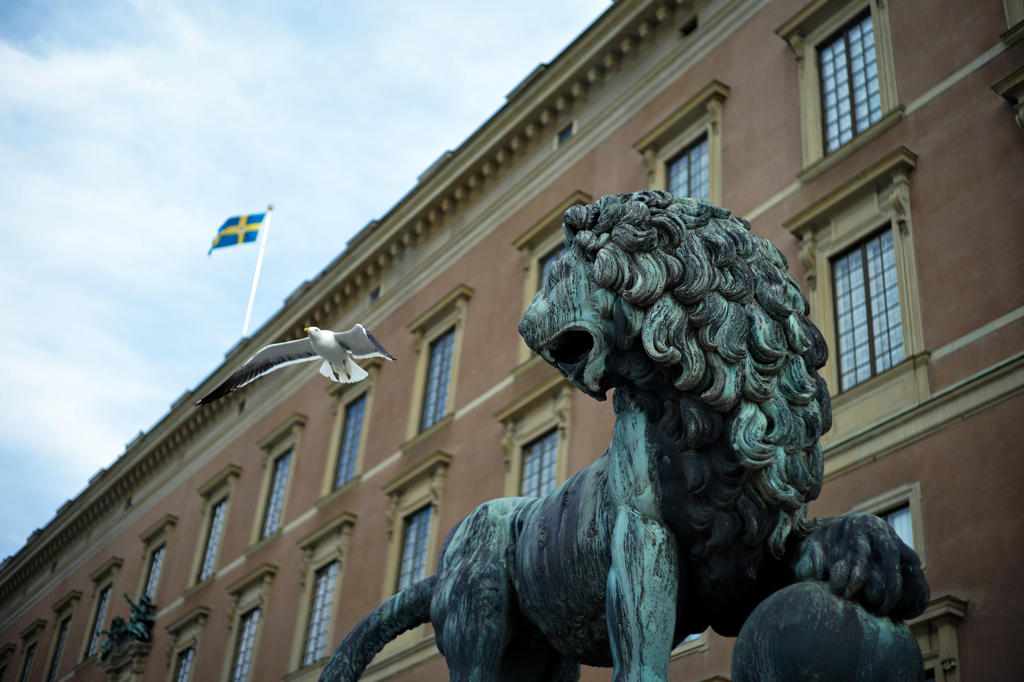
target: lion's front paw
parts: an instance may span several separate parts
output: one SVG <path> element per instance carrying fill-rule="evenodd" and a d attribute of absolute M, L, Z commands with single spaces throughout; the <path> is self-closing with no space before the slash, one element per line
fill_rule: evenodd
<path fill-rule="evenodd" d="M 878 517 L 866 514 L 856 514 L 825 520 L 801 545 L 795 576 L 800 580 L 827 580 L 834 592 L 848 600 L 856 600 L 876 614 L 906 619 L 920 614 L 928 604 L 930 592 L 915 552 L 901 541 L 889 525 Z"/>

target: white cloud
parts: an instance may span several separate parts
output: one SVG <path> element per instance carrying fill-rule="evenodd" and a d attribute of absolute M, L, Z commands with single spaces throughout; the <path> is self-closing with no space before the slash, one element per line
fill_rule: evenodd
<path fill-rule="evenodd" d="M 313 278 L 366 222 L 385 213 L 445 149 L 454 148 L 504 103 L 504 96 L 541 61 L 549 61 L 608 5 L 607 0 L 501 3 L 213 3 L 121 1 L 34 3 L 25 0 L 0 7 L 0 463 L 9 479 L 0 507 L 0 557 L 16 552 L 33 528 L 43 526 L 62 502 L 80 491 L 91 474 L 117 457 L 126 442 L 160 418 L 174 399 L 212 371 L 238 339 L 255 260 L 255 248 L 241 247 L 204 255 L 217 226 L 227 217 L 275 203 L 275 218 L 250 329 L 259 327 L 302 280 Z"/>

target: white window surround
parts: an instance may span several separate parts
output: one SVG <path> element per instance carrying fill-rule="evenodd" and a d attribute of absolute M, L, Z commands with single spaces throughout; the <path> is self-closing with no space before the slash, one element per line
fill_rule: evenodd
<path fill-rule="evenodd" d="M 289 495 L 300 454 L 302 434 L 308 419 L 306 415 L 294 413 L 257 442 L 263 454 L 261 482 L 257 506 L 254 512 L 248 547 L 244 552 L 247 557 L 280 535 L 283 528 L 288 506 Z M 290 452 L 290 458 L 276 530 L 264 537 L 262 533 L 272 490 L 275 466 L 278 459 Z"/>
<path fill-rule="evenodd" d="M 17 648 L 15 644 L 8 642 L 0 647 L 0 670 L 3 670 L 5 675 L 4 679 L 7 680 L 6 675 L 11 672 L 11 667 Z"/>
<path fill-rule="evenodd" d="M 406 435 L 407 441 L 401 446 L 402 452 L 407 452 L 428 437 L 449 424 L 453 418 L 460 360 L 463 342 L 464 321 L 469 302 L 474 292 L 471 288 L 461 283 L 414 319 L 407 327 L 414 336 L 414 346 L 417 356 L 412 398 Z M 454 327 L 455 331 L 450 374 L 445 409 L 446 416 L 424 431 L 420 431 L 430 357 L 430 344 Z"/>
<path fill-rule="evenodd" d="M 107 620 L 111 617 L 111 606 L 114 601 L 116 592 L 113 588 L 121 567 L 124 562 L 123 558 L 114 556 L 107 560 L 89 576 L 92 587 L 92 602 L 87 621 L 86 633 L 82 643 L 76 670 L 86 662 L 94 659 L 98 651 L 90 657 L 89 648 L 96 628 L 105 629 Z M 107 587 L 111 588 L 109 601 L 101 622 L 97 623 L 98 610 L 100 606 L 99 597 Z"/>
<path fill-rule="evenodd" d="M 59 643 L 60 627 L 65 618 L 72 618 L 71 623 L 74 624 L 74 613 L 83 594 L 77 590 L 71 590 L 52 606 L 55 618 L 55 626 L 54 635 L 45 659 L 46 663 L 44 670 L 44 679 L 48 679 L 55 664 L 59 668 L 62 660 L 55 660 Z M 61 659 L 66 658 L 69 647 L 70 628 L 61 655 Z"/>
<path fill-rule="evenodd" d="M 1007 45 L 1011 46 L 1020 41 L 1024 36 L 1024 0 L 1003 0 L 1008 30 L 1001 35 L 1001 37 Z"/>
<path fill-rule="evenodd" d="M 447 470 L 453 458 L 449 453 L 437 451 L 418 462 L 382 486 L 383 492 L 391 498 L 386 514 L 389 542 L 382 587 L 381 602 L 385 601 L 395 593 L 398 580 L 403 542 L 404 521 L 406 517 L 427 505 L 431 507 L 430 529 L 428 534 L 425 577 L 432 575 L 436 567 L 436 554 L 439 544 L 439 520 Z M 379 657 L 385 657 L 420 640 L 425 634 L 424 626 L 420 626 L 401 635 L 385 648 Z"/>
<path fill-rule="evenodd" d="M 171 539 L 178 517 L 172 514 L 164 514 L 138 536 L 143 545 L 142 563 L 143 569 L 140 573 L 139 583 L 135 593 L 140 596 L 145 592 L 151 568 L 153 553 L 161 547 L 166 547 L 165 552 L 169 552 Z M 157 597 L 161 578 L 163 573 L 162 568 L 157 577 L 157 581 L 151 599 L 155 602 Z M 165 553 L 164 558 L 165 563 L 169 555 Z"/>
<path fill-rule="evenodd" d="M 1024 66 L 1016 70 L 1008 76 L 992 86 L 993 91 L 1005 99 L 1016 111 L 1015 121 L 1022 131 L 1024 131 Z M 1024 37 L 1024 20 L 1019 26 L 1021 36 Z"/>
<path fill-rule="evenodd" d="M 564 241 L 564 232 L 562 228 L 564 212 L 573 206 L 591 204 L 593 200 L 589 194 L 578 190 L 570 195 L 513 241 L 513 245 L 520 253 L 524 274 L 524 292 L 522 313 L 527 309 L 539 290 L 540 278 L 540 260 Z M 533 367 L 542 360 L 540 356 L 533 353 L 520 338 L 516 373 Z"/>
<path fill-rule="evenodd" d="M 316 503 L 319 509 L 356 485 L 360 482 L 375 389 L 383 362 L 380 357 L 358 362 L 368 374 L 368 378 L 354 384 L 345 384 L 331 383 L 327 390 L 332 399 L 333 426 L 326 459 L 326 464 L 321 489 L 321 499 Z M 360 440 L 358 444 L 353 478 L 338 488 L 334 488 L 345 426 L 347 406 L 365 392 L 365 397 L 360 434 Z"/>
<path fill-rule="evenodd" d="M 801 244 L 800 257 L 808 284 L 812 320 L 821 332 L 831 352 L 829 361 L 821 371 L 832 395 L 833 429 L 821 438 L 827 457 L 829 445 L 842 440 L 900 409 L 919 404 L 928 398 L 927 353 L 924 346 L 919 300 L 917 271 L 913 242 L 914 231 L 910 207 L 910 175 L 918 157 L 905 147 L 898 147 L 782 224 Z M 891 225 L 895 250 L 903 342 L 903 362 L 840 393 L 837 367 L 838 348 L 831 264 L 832 259 L 887 225 Z"/>
<path fill-rule="evenodd" d="M 921 615 L 907 622 L 922 651 L 922 656 L 925 670 L 931 669 L 935 671 L 935 680 L 945 682 L 960 682 L 960 678 L 957 626 L 966 614 L 969 603 L 950 594 L 932 600 Z"/>
<path fill-rule="evenodd" d="M 262 611 L 257 625 L 250 662 L 250 679 L 258 661 L 260 640 L 268 616 L 267 609 L 271 587 L 279 566 L 264 562 L 226 588 L 231 600 L 228 609 L 229 629 L 232 634 L 229 640 L 230 644 L 225 651 L 221 682 L 227 682 L 230 678 L 239 636 L 239 625 L 243 617 L 257 607 Z"/>
<path fill-rule="evenodd" d="M 851 508 L 849 513 L 863 513 L 881 516 L 900 508 L 909 506 L 914 544 L 913 548 L 918 555 L 920 559 L 922 569 L 926 567 L 926 559 L 921 505 L 922 498 L 921 483 L 917 481 L 894 489 L 858 504 Z"/>
<path fill-rule="evenodd" d="M 506 470 L 504 496 L 509 497 L 519 496 L 522 475 L 523 447 L 553 428 L 558 430 L 557 457 L 555 480 L 556 487 L 567 479 L 569 435 L 574 390 L 569 382 L 560 375 L 555 374 L 528 391 L 500 410 L 493 416 L 504 425 L 504 434 L 501 442 Z"/>
<path fill-rule="evenodd" d="M 300 569 L 300 583 L 302 591 L 296 620 L 289 666 L 290 671 L 300 670 L 308 627 L 316 576 L 317 572 L 334 561 L 340 562 L 335 582 L 326 637 L 328 645 L 334 641 L 336 621 L 340 603 L 344 572 L 353 531 L 357 516 L 351 512 L 343 511 L 321 525 L 296 542 L 304 554 Z M 308 667 L 321 667 L 327 659 L 320 659 Z"/>
<path fill-rule="evenodd" d="M 888 7 L 888 0 L 813 0 L 774 32 L 789 43 L 797 60 L 803 159 L 804 168 L 797 176 L 802 182 L 810 181 L 903 119 L 903 110 L 898 100 Z M 824 152 L 824 131 L 822 117 L 822 99 L 819 66 L 819 49 L 847 24 L 866 10 L 870 12 L 874 36 L 882 116 L 880 120 L 828 155 Z"/>
<path fill-rule="evenodd" d="M 44 619 L 36 619 L 18 634 L 21 641 L 21 647 L 22 657 L 18 667 L 17 677 L 13 679 L 22 680 L 26 675 L 26 666 L 32 666 L 27 675 L 31 675 L 32 670 L 38 669 L 40 659 L 42 658 L 39 645 L 41 636 L 46 627 L 47 621 Z M 27 656 L 31 647 L 33 647 L 31 659 Z"/>
<path fill-rule="evenodd" d="M 190 587 L 184 591 L 183 596 L 187 598 L 196 591 L 216 578 L 218 562 L 223 548 L 223 539 L 230 517 L 231 504 L 235 485 L 242 471 L 241 466 L 230 464 L 219 471 L 196 490 L 202 498 L 201 527 L 189 577 Z M 210 511 L 219 503 L 226 500 L 226 506 L 214 557 L 212 574 L 204 580 L 199 581 L 199 573 L 207 547 L 211 526 Z"/>
<path fill-rule="evenodd" d="M 668 117 L 640 139 L 632 146 L 645 158 L 651 189 L 668 191 L 668 162 L 704 135 L 708 139 L 708 199 L 712 204 L 722 205 L 722 153 L 721 149 L 723 108 L 731 87 L 717 80 L 712 80 Z"/>
<path fill-rule="evenodd" d="M 709 646 L 709 629 L 686 641 L 682 642 L 672 650 L 670 660 L 674 660 L 687 655 L 708 650 Z"/>
<path fill-rule="evenodd" d="M 167 662 L 167 669 L 166 682 L 173 682 L 178 659 L 182 652 L 190 648 L 194 649 L 194 655 L 192 663 L 192 672 L 196 667 L 196 660 L 199 654 L 200 646 L 204 629 L 209 617 L 211 609 L 207 606 L 199 605 L 194 607 L 165 627 L 172 640 L 166 650 Z M 195 679 L 194 674 L 191 679 Z"/>

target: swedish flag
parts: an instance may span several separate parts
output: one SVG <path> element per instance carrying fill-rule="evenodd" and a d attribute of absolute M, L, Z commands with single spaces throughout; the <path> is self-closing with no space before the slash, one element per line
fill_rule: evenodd
<path fill-rule="evenodd" d="M 261 213 L 228 218 L 220 228 L 208 253 L 212 253 L 213 249 L 244 243 L 256 241 L 259 230 L 267 214 Z"/>

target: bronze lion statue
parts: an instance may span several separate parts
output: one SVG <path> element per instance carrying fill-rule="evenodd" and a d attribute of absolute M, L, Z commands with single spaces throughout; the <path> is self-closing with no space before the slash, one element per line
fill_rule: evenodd
<path fill-rule="evenodd" d="M 614 680 L 667 680 L 670 651 L 686 637 L 711 627 L 721 635 L 736 636 L 754 609 L 777 591 L 807 581 L 826 581 L 832 592 L 872 617 L 909 618 L 923 612 L 930 596 L 917 557 L 880 518 L 864 515 L 808 520 L 805 509 L 821 490 L 824 466 L 818 438 L 832 425 L 827 385 L 817 373 L 829 354 L 822 336 L 807 318 L 808 305 L 777 247 L 750 232 L 749 224 L 702 200 L 679 198 L 662 191 L 605 196 L 594 205 L 572 207 L 564 214 L 565 251 L 518 326 L 527 344 L 581 391 L 601 401 L 612 388 L 616 420 L 611 444 L 597 460 L 543 498 L 504 498 L 484 503 L 447 534 L 434 575 L 393 596 L 355 627 L 335 651 L 320 680 L 354 682 L 376 653 L 401 632 L 430 620 L 453 680 L 577 680 L 581 664 L 614 667 Z"/>

